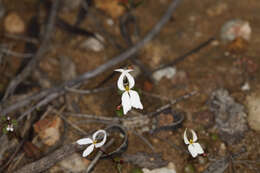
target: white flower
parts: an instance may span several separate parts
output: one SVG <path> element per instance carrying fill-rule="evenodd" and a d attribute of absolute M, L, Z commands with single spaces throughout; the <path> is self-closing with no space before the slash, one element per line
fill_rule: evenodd
<path fill-rule="evenodd" d="M 13 132 L 14 130 L 12 123 L 10 126 L 10 124 L 8 125 L 7 126 L 6 130 L 9 131 Z"/>
<path fill-rule="evenodd" d="M 121 74 L 117 82 L 117 84 L 118 88 L 122 91 L 124 91 L 122 95 L 121 101 L 122 101 L 123 110 L 124 114 L 127 114 L 128 111 L 131 110 L 132 107 L 139 109 L 143 109 L 143 106 L 140 100 L 140 98 L 137 92 L 133 90 L 130 90 L 134 87 L 135 83 L 134 78 L 128 73 L 134 70 L 129 69 L 127 70 L 121 69 L 117 69 L 114 71 L 121 72 Z M 125 77 L 128 81 L 128 83 L 125 87 L 124 84 L 124 79 Z"/>
<path fill-rule="evenodd" d="M 106 140 L 107 137 L 106 132 L 105 130 L 100 130 L 96 131 L 93 135 L 91 140 L 91 138 L 84 138 L 77 141 L 76 140 L 77 144 L 81 145 L 85 145 L 90 144 L 84 151 L 82 155 L 84 157 L 88 156 L 94 149 L 94 147 L 97 148 L 99 148 L 105 144 Z M 101 133 L 103 133 L 103 137 L 102 141 L 98 143 L 98 140 L 97 136 Z"/>
<path fill-rule="evenodd" d="M 200 144 L 199 143 L 195 143 L 197 140 L 198 139 L 196 134 L 194 130 L 191 129 L 190 131 L 192 132 L 192 139 L 188 140 L 187 138 L 187 134 L 186 133 L 187 129 L 185 129 L 184 136 L 184 140 L 185 144 L 189 145 L 188 148 L 188 149 L 191 154 L 193 158 L 197 157 L 197 155 L 201 154 L 205 153 L 204 152 Z"/>

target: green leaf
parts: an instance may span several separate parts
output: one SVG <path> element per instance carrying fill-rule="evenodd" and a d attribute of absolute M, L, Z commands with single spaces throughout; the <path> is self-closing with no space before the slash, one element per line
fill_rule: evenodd
<path fill-rule="evenodd" d="M 143 173 L 143 171 L 139 168 L 135 168 L 131 169 L 130 173 Z"/>
<path fill-rule="evenodd" d="M 5 116 L 2 116 L 1 120 L 4 121 L 6 121 L 7 120 Z"/>
<path fill-rule="evenodd" d="M 122 166 L 119 162 L 117 165 L 116 163 L 116 166 L 118 173 L 121 173 L 122 171 Z"/>
<path fill-rule="evenodd" d="M 0 90 L 4 89 L 4 86 L 1 82 L 0 86 Z"/>
<path fill-rule="evenodd" d="M 214 141 L 217 141 L 218 139 L 218 135 L 216 133 L 212 133 L 211 135 L 211 139 Z"/>
<path fill-rule="evenodd" d="M 117 116 L 121 117 L 125 114 L 123 114 L 123 110 L 122 105 L 119 110 L 116 110 L 116 112 Z"/>
<path fill-rule="evenodd" d="M 194 166 L 190 164 L 186 165 L 184 168 L 184 172 L 187 173 L 195 173 L 196 172 Z"/>
<path fill-rule="evenodd" d="M 141 89 L 135 88 L 135 87 L 131 89 L 135 91 L 140 95 L 142 94 L 142 93 Z"/>
<path fill-rule="evenodd" d="M 8 132 L 6 128 L 8 127 L 7 126 L 3 127 L 2 131 L 4 133 L 2 134 L 7 134 Z"/>
<path fill-rule="evenodd" d="M 117 91 L 119 95 L 121 95 L 125 92 L 124 91 L 118 90 Z"/>
<path fill-rule="evenodd" d="M 112 159 L 115 160 L 113 161 L 120 162 L 121 158 L 120 160 L 120 157 L 116 157 Z"/>
<path fill-rule="evenodd" d="M 16 120 L 12 120 L 11 123 L 15 126 L 17 126 L 17 121 Z"/>

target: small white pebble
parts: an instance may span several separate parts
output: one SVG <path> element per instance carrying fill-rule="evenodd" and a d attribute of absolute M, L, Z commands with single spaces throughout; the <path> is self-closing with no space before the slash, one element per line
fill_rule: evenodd
<path fill-rule="evenodd" d="M 232 41 L 239 37 L 245 39 L 247 41 L 249 41 L 251 36 L 251 32 L 252 32 L 250 25 L 248 21 L 244 21 L 239 19 L 234 19 L 236 20 L 231 20 L 227 22 L 223 25 L 221 29 L 221 34 L 220 34 L 222 42 L 227 42 Z"/>
<path fill-rule="evenodd" d="M 103 43 L 105 42 L 105 40 L 101 35 L 96 33 L 95 35 L 97 39 Z"/>
<path fill-rule="evenodd" d="M 219 46 L 219 41 L 217 40 L 213 40 L 215 41 L 212 41 L 211 45 L 214 46 Z"/>
<path fill-rule="evenodd" d="M 120 138 L 125 138 L 125 135 L 121 133 L 119 135 Z"/>
<path fill-rule="evenodd" d="M 225 56 L 229 56 L 230 54 L 231 53 L 227 51 L 225 52 L 224 53 Z"/>
<path fill-rule="evenodd" d="M 107 25 L 112 26 L 114 25 L 114 23 L 113 19 L 107 19 L 106 21 Z"/>
<path fill-rule="evenodd" d="M 196 37 L 198 38 L 202 36 L 202 33 L 200 32 L 195 32 L 195 37 Z"/>
<path fill-rule="evenodd" d="M 172 67 L 168 67 L 157 71 L 152 75 L 153 77 L 156 81 L 157 82 L 158 82 L 164 77 L 168 78 L 166 79 L 171 79 L 176 73 L 176 68 Z"/>
<path fill-rule="evenodd" d="M 247 82 L 245 82 L 243 86 L 241 88 L 242 91 L 249 91 L 250 89 L 250 84 Z"/>
<path fill-rule="evenodd" d="M 190 16 L 189 19 L 190 22 L 195 22 L 196 20 L 196 16 Z"/>
<path fill-rule="evenodd" d="M 102 43 L 98 40 L 94 38 L 90 38 L 88 39 L 81 44 L 81 47 L 84 48 L 89 49 L 93 51 L 98 52 L 104 49 L 104 47 Z"/>

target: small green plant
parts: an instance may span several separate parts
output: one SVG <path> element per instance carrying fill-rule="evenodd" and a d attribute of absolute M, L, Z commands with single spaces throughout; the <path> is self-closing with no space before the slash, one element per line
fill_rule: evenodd
<path fill-rule="evenodd" d="M 123 108 L 120 104 L 118 107 L 117 105 L 116 113 L 118 117 L 122 117 L 124 115 L 123 112 Z"/>
<path fill-rule="evenodd" d="M 17 121 L 13 119 L 11 119 L 8 115 L 7 117 L 3 116 L 1 120 L 2 131 L 4 135 L 5 134 L 15 131 L 14 130 L 15 126 L 17 126 Z"/>

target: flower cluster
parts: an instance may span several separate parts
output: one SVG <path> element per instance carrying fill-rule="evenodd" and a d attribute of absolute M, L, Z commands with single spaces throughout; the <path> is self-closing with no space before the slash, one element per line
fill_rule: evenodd
<path fill-rule="evenodd" d="M 2 132 L 5 134 L 9 132 L 14 132 L 14 129 L 17 123 L 16 120 L 10 118 L 9 116 L 5 117 L 3 116 L 1 120 L 0 119 L 0 124 L 1 124 L 3 128 L 2 127 Z"/>
<path fill-rule="evenodd" d="M 121 74 L 118 79 L 117 84 L 118 89 L 122 92 L 121 103 L 123 111 L 124 114 L 128 114 L 126 113 L 132 109 L 132 108 L 143 109 L 143 106 L 140 100 L 139 94 L 133 89 L 135 84 L 135 81 L 133 77 L 130 73 L 130 72 L 134 71 L 131 69 L 118 69 L 114 70 L 121 73 Z M 84 138 L 77 141 L 77 144 L 82 145 L 89 145 L 84 151 L 82 155 L 83 157 L 87 157 L 94 149 L 95 148 L 99 148 L 105 144 L 107 137 L 106 131 L 104 130 L 97 130 L 92 136 L 92 138 Z M 199 143 L 195 142 L 199 139 L 198 138 L 194 130 L 191 129 L 190 131 L 192 135 L 192 139 L 188 139 L 187 134 L 187 130 L 186 128 L 183 136 L 184 140 L 184 143 L 188 145 L 188 150 L 192 156 L 194 158 L 201 154 L 204 154 L 204 151 Z M 8 126 L 9 130 L 12 130 L 12 128 Z"/>
<path fill-rule="evenodd" d="M 127 112 L 133 108 L 142 109 L 143 109 L 143 106 L 140 100 L 140 98 L 138 94 L 139 93 L 132 89 L 134 88 L 135 82 L 133 76 L 132 76 L 128 73 L 134 70 L 130 69 L 126 70 L 122 69 L 117 69 L 114 71 L 121 72 L 121 74 L 117 82 L 118 89 L 122 91 L 123 93 L 121 99 L 121 104 L 123 108 L 123 113 L 126 114 L 127 114 Z M 127 79 L 127 83 L 124 83 L 124 79 Z"/>
<path fill-rule="evenodd" d="M 77 141 L 76 142 L 77 144 L 82 145 L 89 145 L 84 151 L 82 155 L 83 157 L 87 157 L 94 149 L 94 148 L 98 148 L 102 147 L 105 143 L 107 138 L 107 135 L 105 130 L 99 130 L 97 131 L 93 134 L 92 138 L 84 138 Z M 103 134 L 103 138 L 102 141 L 98 142 L 100 135 L 101 134 Z"/>

